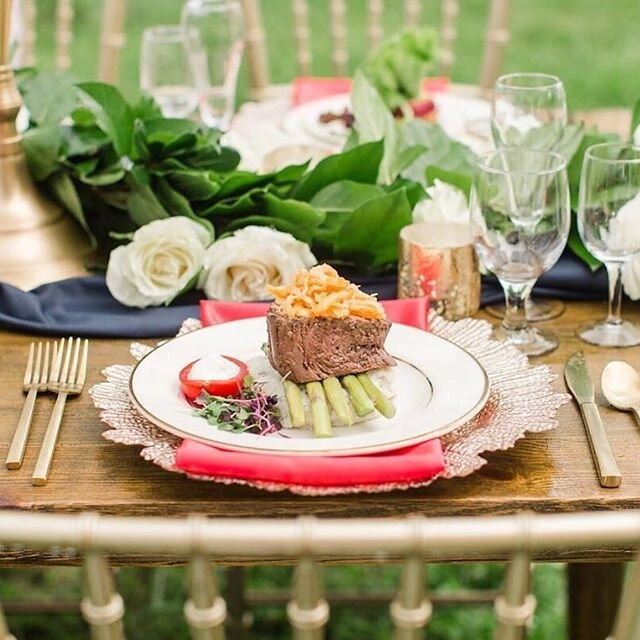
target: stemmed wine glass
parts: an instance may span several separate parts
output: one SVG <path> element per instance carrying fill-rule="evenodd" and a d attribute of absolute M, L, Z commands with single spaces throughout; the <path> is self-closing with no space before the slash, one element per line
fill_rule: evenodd
<path fill-rule="evenodd" d="M 585 245 L 591 253 L 605 264 L 609 278 L 609 305 L 607 319 L 578 329 L 578 336 L 590 344 L 611 347 L 628 347 L 640 344 L 640 328 L 621 318 L 622 279 L 624 265 L 640 253 L 640 148 L 623 143 L 602 143 L 589 147 L 584 155 L 581 177 L 578 212 L 578 231 Z"/>
<path fill-rule="evenodd" d="M 555 76 L 541 73 L 512 73 L 499 77 L 495 85 L 492 106 L 491 131 L 496 148 L 515 147 L 556 150 L 561 140 L 567 121 L 567 107 L 564 87 L 560 79 Z M 544 321 L 560 315 L 564 309 L 564 304 L 558 300 L 534 301 L 528 297 L 526 311 L 529 321 Z M 498 318 L 504 315 L 504 306 L 487 306 L 487 311 Z"/>
<path fill-rule="evenodd" d="M 198 96 L 193 69 L 185 46 L 183 29 L 179 26 L 165 25 L 146 28 L 143 33 L 140 60 L 140 88 L 154 97 L 165 117 L 186 118 L 197 108 Z"/>
<path fill-rule="evenodd" d="M 237 81 L 244 45 L 244 29 L 241 6 L 237 0 L 187 0 L 183 8 L 181 18 L 187 46 L 195 66 L 200 96 L 200 115 L 205 125 L 227 131 L 233 114 Z"/>
<path fill-rule="evenodd" d="M 555 264 L 566 244 L 570 226 L 570 201 L 565 159 L 559 154 L 545 150 L 508 147 L 488 153 L 480 159 L 470 198 L 471 218 L 475 248 L 486 267 L 498 277 L 505 294 L 505 313 L 501 325 L 494 330 L 494 338 L 508 340 L 527 355 L 540 355 L 551 351 L 559 345 L 557 339 L 551 332 L 528 326 L 525 303 L 537 279 Z"/>

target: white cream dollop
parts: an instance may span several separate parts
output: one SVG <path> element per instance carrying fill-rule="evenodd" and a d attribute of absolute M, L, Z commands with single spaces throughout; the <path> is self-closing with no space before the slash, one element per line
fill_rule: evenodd
<path fill-rule="evenodd" d="M 196 380 L 205 381 L 214 380 L 219 381 L 234 378 L 238 373 L 240 369 L 238 365 L 217 353 L 212 353 L 196 361 L 190 370 L 188 376 L 188 380 Z"/>
<path fill-rule="evenodd" d="M 470 222 L 469 206 L 464 192 L 451 184 L 435 179 L 433 185 L 426 190 L 430 199 L 423 200 L 416 205 L 413 212 L 413 222 L 444 221 L 465 224 Z"/>

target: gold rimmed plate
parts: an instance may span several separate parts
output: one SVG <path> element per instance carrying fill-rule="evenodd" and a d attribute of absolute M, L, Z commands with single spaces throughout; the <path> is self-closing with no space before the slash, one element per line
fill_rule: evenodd
<path fill-rule="evenodd" d="M 219 430 L 196 415 L 181 393 L 178 378 L 179 371 L 189 363 L 214 351 L 244 360 L 256 380 L 264 382 L 270 392 L 279 390 L 280 402 L 284 405 L 283 393 L 277 384 L 278 376 L 272 371 L 261 346 L 268 341 L 265 318 L 251 318 L 204 328 L 163 343 L 147 355 L 136 366 L 130 378 L 130 393 L 132 401 L 139 412 L 154 424 L 180 437 L 192 439 L 223 448 L 264 454 L 341 456 L 389 451 L 445 435 L 472 418 L 482 409 L 489 395 L 489 379 L 482 365 L 466 350 L 436 335 L 403 324 L 392 324 L 385 346 L 399 364 L 391 370 L 390 385 L 397 414 L 390 420 L 378 416 L 347 427 L 336 427 L 331 438 L 315 438 L 310 428 L 284 429 L 279 433 L 266 436 L 245 433 L 241 434 Z"/>

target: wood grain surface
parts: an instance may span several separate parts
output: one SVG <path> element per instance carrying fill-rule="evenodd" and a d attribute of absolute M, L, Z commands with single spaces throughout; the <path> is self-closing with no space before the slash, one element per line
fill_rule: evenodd
<path fill-rule="evenodd" d="M 596 398 L 624 479 L 620 489 L 603 489 L 598 484 L 585 432 L 574 401 L 558 410 L 559 427 L 553 431 L 525 437 L 511 450 L 487 455 L 488 464 L 468 478 L 438 481 L 428 488 L 383 494 L 321 497 L 298 497 L 285 492 L 272 494 L 254 489 L 190 480 L 180 474 L 170 473 L 138 457 L 139 448 L 112 443 L 100 437 L 106 426 L 101 423 L 87 392 L 80 397 L 69 400 L 48 485 L 41 487 L 31 486 L 31 475 L 54 398 L 39 398 L 23 467 L 15 472 L 0 466 L 0 507 L 61 512 L 92 510 L 110 514 L 178 516 L 196 512 L 212 516 L 246 516 L 291 517 L 304 514 L 337 517 L 397 516 L 414 513 L 443 516 L 505 514 L 525 509 L 541 512 L 564 512 L 640 508 L 640 429 L 631 415 L 608 407 L 600 395 Z M 558 376 L 554 387 L 565 391 L 561 370 L 568 355 L 583 348 L 598 390 L 600 373 L 608 361 L 621 358 L 640 368 L 640 348 L 615 350 L 593 347 L 580 342 L 574 335 L 577 325 L 604 316 L 605 303 L 570 303 L 562 316 L 544 325 L 556 331 L 562 341 L 559 350 L 537 361 L 548 364 Z M 0 336 L 0 456 L 3 462 L 22 406 L 21 379 L 31 337 L 4 332 Z M 110 364 L 132 362 L 129 349 L 130 340 L 92 340 L 88 387 L 102 380 L 101 370 Z M 579 556 L 558 552 L 553 559 L 628 558 L 628 549 L 587 551 Z M 5 553 L 5 561 L 43 562 L 55 557 L 18 551 Z M 627 303 L 625 317 L 640 322 L 640 308 Z"/>

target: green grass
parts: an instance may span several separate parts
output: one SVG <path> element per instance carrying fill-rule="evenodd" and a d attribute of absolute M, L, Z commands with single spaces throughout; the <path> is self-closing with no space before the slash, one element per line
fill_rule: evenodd
<path fill-rule="evenodd" d="M 511 41 L 507 49 L 504 71 L 535 70 L 559 75 L 566 84 L 570 108 L 580 109 L 610 106 L 631 106 L 640 95 L 640 77 L 636 71 L 640 48 L 635 25 L 640 24 L 640 4 L 635 0 L 618 0 L 604 4 L 601 0 L 511 0 Z M 182 0 L 136 0 L 129 3 L 126 42 L 121 65 L 121 87 L 128 96 L 137 94 L 139 41 L 143 28 L 153 24 L 178 22 Z M 453 79 L 462 82 L 476 82 L 479 75 L 488 0 L 462 0 Z M 289 0 L 263 0 L 262 4 L 270 51 L 272 77 L 275 82 L 286 82 L 296 75 Z M 93 0 L 75 0 L 76 15 L 74 25 L 75 38 L 72 48 L 73 72 L 78 79 L 95 79 L 101 6 Z M 311 4 L 312 45 L 314 57 L 313 72 L 319 75 L 331 73 L 330 55 L 331 45 L 327 27 L 327 2 L 314 0 Z M 348 0 L 351 71 L 366 53 L 366 0 Z M 38 65 L 50 69 L 53 65 L 54 1 L 38 3 Z M 402 24 L 401 1 L 386 2 L 385 25 L 387 32 L 392 32 Z M 439 22 L 438 2 L 424 0 L 423 20 L 437 26 Z M 240 97 L 247 95 L 243 85 Z"/>
<path fill-rule="evenodd" d="M 630 106 L 640 95 L 640 76 L 636 71 L 640 49 L 636 25 L 640 24 L 640 4 L 635 0 L 618 0 L 604 4 L 602 0 L 512 0 L 511 21 L 512 38 L 505 60 L 504 71 L 536 70 L 559 75 L 566 84 L 570 108 L 581 109 L 608 106 Z M 139 569 L 122 569 L 117 578 L 128 605 L 126 621 L 129 638 L 180 639 L 189 637 L 181 618 L 183 569 L 165 569 L 155 572 Z M 120 87 L 129 98 L 138 93 L 138 61 L 140 34 L 147 25 L 177 22 L 183 0 L 137 0 L 129 3 L 126 43 L 122 58 Z M 32 598 L 56 592 L 56 596 L 79 597 L 81 577 L 76 569 L 0 571 L 0 599 Z M 564 638 L 564 572 L 559 565 L 538 565 L 534 571 L 534 587 L 540 604 L 530 638 L 536 640 Z M 487 0 L 463 0 L 453 79 L 460 82 L 476 82 L 480 71 Z M 295 75 L 289 0 L 263 0 L 264 14 L 270 47 L 273 82 L 286 82 Z M 75 37 L 72 48 L 73 73 L 78 80 L 95 78 L 101 5 L 93 0 L 75 0 Z M 428 634 L 432 640 L 490 639 L 491 615 L 487 608 L 470 607 L 436 610 Z M 71 639 L 87 637 L 85 628 L 76 614 L 12 616 L 9 621 L 19 640 Z M 337 608 L 332 615 L 329 640 L 378 639 L 389 638 L 390 629 L 387 611 L 361 611 Z M 493 565 L 432 566 L 429 570 L 429 583 L 433 589 L 496 588 L 502 571 Z M 327 568 L 326 577 L 329 587 L 345 589 L 393 588 L 398 571 L 392 567 Z M 326 3 L 316 0 L 311 3 L 312 42 L 314 57 L 313 73 L 331 74 L 330 47 L 326 26 Z M 38 66 L 44 69 L 53 68 L 54 1 L 38 3 Z M 349 0 L 350 62 L 352 70 L 366 53 L 365 0 Z M 284 613 L 281 608 L 256 609 L 251 637 L 265 639 L 287 637 Z M 251 586 L 265 588 L 284 588 L 290 580 L 290 569 L 254 569 L 248 574 Z M 402 18 L 400 1 L 389 2 L 384 22 L 389 33 L 400 26 Z M 437 2 L 424 0 L 424 19 L 436 25 L 439 20 Z M 246 96 L 246 80 L 241 80 L 240 99 Z"/>
<path fill-rule="evenodd" d="M 184 568 L 147 569 L 129 568 L 118 570 L 117 581 L 126 603 L 125 628 L 128 639 L 188 640 L 189 636 L 182 614 L 184 595 Z M 80 599 L 81 571 L 73 568 L 57 568 L 44 571 L 36 569 L 0 570 L 0 599 L 28 598 L 63 597 Z M 529 636 L 530 640 L 561 640 L 564 636 L 565 619 L 564 574 L 562 565 L 535 565 L 533 585 L 538 601 L 538 608 L 534 624 Z M 493 621 L 491 610 L 486 606 L 450 607 L 436 608 L 428 630 L 429 640 L 488 640 L 492 637 Z M 369 609 L 333 608 L 327 636 L 328 640 L 387 640 L 393 635 L 387 608 L 382 606 Z M 53 615 L 9 615 L 10 628 L 19 640 L 73 640 L 88 637 L 85 626 L 78 615 L 66 613 Z M 398 566 L 327 567 L 323 570 L 327 589 L 365 593 L 378 590 L 394 591 L 400 574 Z M 431 589 L 449 591 L 462 588 L 481 589 L 494 589 L 499 587 L 503 572 L 501 565 L 459 564 L 455 565 L 433 565 L 428 568 L 428 583 Z M 263 640 L 278 640 L 289 636 L 284 607 L 259 607 L 253 610 L 253 622 L 248 637 Z M 292 568 L 257 568 L 248 569 L 248 581 L 253 588 L 285 591 L 291 583 Z"/>

